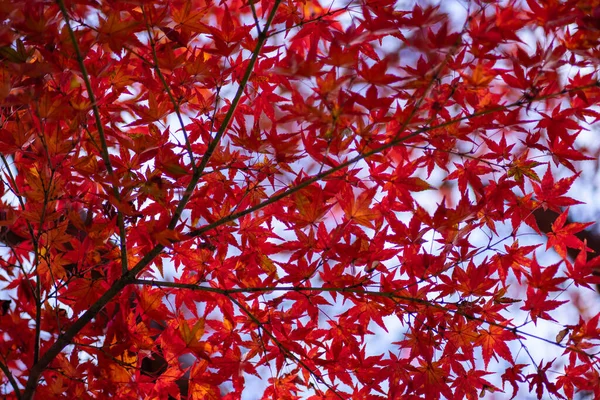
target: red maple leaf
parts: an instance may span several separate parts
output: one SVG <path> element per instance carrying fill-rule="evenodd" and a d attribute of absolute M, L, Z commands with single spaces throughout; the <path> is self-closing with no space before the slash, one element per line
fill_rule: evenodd
<path fill-rule="evenodd" d="M 574 235 L 583 230 L 594 223 L 581 223 L 575 222 L 565 225 L 569 210 L 568 208 L 558 216 L 552 225 L 552 232 L 548 232 L 548 242 L 546 248 L 553 248 L 562 258 L 566 258 L 566 254 L 567 248 L 580 248 L 582 244 L 581 240 Z"/>
<path fill-rule="evenodd" d="M 510 330 L 503 326 L 490 326 L 488 330 L 482 330 L 479 337 L 475 342 L 475 346 L 481 346 L 484 363 L 487 369 L 487 366 L 492 357 L 496 360 L 498 356 L 514 364 L 512 354 L 506 342 L 519 338 Z"/>
<path fill-rule="evenodd" d="M 536 323 L 538 318 L 547 319 L 545 320 L 555 321 L 548 312 L 557 308 L 561 305 L 567 303 L 567 301 L 548 300 L 549 295 L 547 291 L 539 289 L 535 289 L 532 287 L 527 287 L 527 298 L 524 305 L 521 309 L 529 312 L 534 323 Z"/>

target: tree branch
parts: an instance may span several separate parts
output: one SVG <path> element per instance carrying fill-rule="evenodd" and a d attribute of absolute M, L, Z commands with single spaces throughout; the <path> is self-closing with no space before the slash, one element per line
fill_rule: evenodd
<path fill-rule="evenodd" d="M 593 359 L 600 360 L 595 354 L 589 354 L 582 350 L 547 339 L 536 335 L 521 331 L 516 327 L 510 327 L 505 324 L 489 321 L 483 318 L 472 315 L 457 308 L 451 308 L 428 300 L 400 295 L 394 292 L 388 292 L 376 291 L 346 287 L 308 287 L 288 286 L 256 287 L 229 289 L 221 289 L 210 287 L 182 283 L 141 279 L 137 279 L 132 283 L 149 286 L 173 288 L 216 293 L 226 296 L 231 299 L 231 295 L 237 293 L 259 293 L 282 292 L 333 292 L 342 294 L 346 293 L 376 297 L 385 297 L 395 302 L 400 301 L 418 304 L 438 309 L 445 312 L 451 312 L 462 316 L 468 319 L 509 330 L 517 335 L 525 336 L 545 342 L 559 347 L 563 349 L 568 349 Z"/>
<path fill-rule="evenodd" d="M 111 179 L 112 190 L 116 200 L 120 203 L 120 194 L 110 160 L 105 133 L 96 99 L 92 88 L 91 83 L 78 42 L 73 29 L 70 24 L 70 18 L 63 0 L 56 0 L 65 21 L 69 36 L 75 51 L 77 59 L 91 104 L 96 126 L 100 140 L 100 149 L 102 158 Z M 122 271 L 124 274 L 128 269 L 126 238 L 126 234 L 123 215 L 118 206 L 117 209 L 117 221 L 119 229 Z"/>
<path fill-rule="evenodd" d="M 253 212 L 261 209 L 286 197 L 349 166 L 400 144 L 405 141 L 432 130 L 447 127 L 460 122 L 525 105 L 532 101 L 529 99 L 522 99 L 510 104 L 484 110 L 450 120 L 433 126 L 429 125 L 405 136 L 396 138 L 391 140 L 387 143 L 370 151 L 358 155 L 338 165 L 320 173 L 254 206 L 247 209 L 222 218 L 201 228 L 191 230 L 187 235 L 190 239 L 201 235 L 217 227 L 242 217 Z M 562 90 L 555 93 L 540 97 L 535 101 L 541 101 L 560 96 L 570 92 L 597 86 L 596 84 L 586 85 L 582 87 Z M 397 131 L 400 135 L 406 127 L 406 123 Z"/>
<path fill-rule="evenodd" d="M 18 384 L 8 367 L 4 362 L 0 362 L 0 369 L 5 375 L 13 388 L 16 398 L 19 400 L 22 398 Z"/>
<path fill-rule="evenodd" d="M 43 371 L 66 346 L 70 344 L 73 339 L 101 310 L 129 284 L 133 282 L 138 274 L 150 264 L 154 258 L 161 253 L 165 246 L 158 244 L 151 250 L 130 270 L 125 270 L 123 275 L 80 317 L 65 331 L 30 370 L 28 379 L 22 399 L 28 400 L 32 399 L 39 379 Z M 276 0 L 264 28 L 260 36 L 237 92 L 232 102 L 227 114 L 214 139 L 210 144 L 182 197 L 169 225 L 169 229 L 173 229 L 176 225 L 200 178 L 204 169 L 231 121 L 259 55 L 262 47 L 267 39 L 267 32 L 274 18 L 281 0 Z M 99 113 L 79 48 L 73 31 L 69 23 L 69 19 L 63 0 L 56 0 L 62 12 L 82 70 L 98 126 L 98 129 L 102 129 Z M 101 135 L 103 146 L 107 145 L 102 135 Z M 109 173 L 113 173 L 108 163 Z M 113 187 L 118 195 L 117 186 Z M 108 162 L 108 151 L 105 147 L 107 158 Z"/>
<path fill-rule="evenodd" d="M 168 226 L 168 229 L 174 229 L 178 222 L 182 213 L 205 169 L 211 157 L 228 127 L 232 119 L 246 87 L 262 48 L 268 37 L 268 30 L 275 16 L 276 12 L 281 0 L 276 0 L 264 27 L 263 31 L 259 34 L 256 47 L 250 59 L 244 74 L 239 84 L 238 89 L 233 99 L 221 125 L 218 130 L 214 138 L 208 146 L 191 180 L 184 193 Z"/>

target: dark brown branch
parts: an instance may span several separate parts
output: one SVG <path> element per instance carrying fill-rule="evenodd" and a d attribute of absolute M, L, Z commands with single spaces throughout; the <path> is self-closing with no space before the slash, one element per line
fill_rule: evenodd
<path fill-rule="evenodd" d="M 9 369 L 7 365 L 2 362 L 0 362 L 0 369 L 4 374 L 13 388 L 16 398 L 19 400 L 22 398 L 21 395 L 17 382 L 12 374 Z"/>

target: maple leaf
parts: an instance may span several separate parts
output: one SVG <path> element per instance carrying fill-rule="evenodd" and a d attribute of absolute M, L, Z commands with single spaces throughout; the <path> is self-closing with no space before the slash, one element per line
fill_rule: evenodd
<path fill-rule="evenodd" d="M 552 225 L 552 232 L 548 232 L 548 242 L 546 248 L 553 248 L 562 258 L 566 258 L 566 254 L 567 248 L 580 248 L 582 243 L 580 239 L 575 236 L 575 234 L 583 230 L 594 223 L 578 223 L 576 222 L 565 225 L 569 211 L 568 207 L 566 210 L 559 215 Z"/>
<path fill-rule="evenodd" d="M 530 276 L 528 273 L 528 283 L 531 287 L 542 290 L 546 292 L 561 291 L 561 289 L 558 285 L 568 280 L 565 278 L 556 277 L 559 267 L 559 263 L 546 267 L 542 271 L 540 266 L 537 261 L 535 255 L 530 265 Z"/>
<path fill-rule="evenodd" d="M 528 177 L 531 181 L 536 182 L 540 181 L 539 177 L 534 169 L 542 164 L 536 161 L 528 160 L 528 152 L 525 152 L 511 162 L 507 175 L 508 177 L 512 177 L 517 183 L 522 190 L 524 190 L 524 176 Z"/>
<path fill-rule="evenodd" d="M 536 289 L 532 287 L 527 287 L 527 298 L 524 305 L 521 309 L 529 312 L 534 323 L 536 323 L 538 318 L 547 319 L 545 320 L 556 321 L 547 312 L 557 308 L 561 305 L 567 303 L 567 301 L 548 300 L 548 292 L 540 289 Z"/>
<path fill-rule="evenodd" d="M 465 77 L 469 82 L 472 85 L 476 87 L 481 86 L 486 86 L 494 79 L 496 74 L 492 69 L 487 66 L 483 64 L 479 64 L 474 67 L 470 73 L 465 75 Z"/>
<path fill-rule="evenodd" d="M 510 330 L 503 326 L 490 326 L 488 330 L 481 331 L 479 336 L 475 343 L 476 346 L 481 346 L 484 363 L 487 369 L 488 364 L 493 356 L 496 361 L 498 356 L 512 363 L 514 363 L 512 355 L 506 342 L 519 338 Z"/>
<path fill-rule="evenodd" d="M 476 160 L 471 160 L 462 165 L 455 163 L 456 170 L 447 176 L 447 180 L 457 179 L 460 192 L 465 192 L 468 183 L 477 193 L 484 193 L 484 187 L 481 176 L 494 171 L 490 166 L 483 164 Z"/>
<path fill-rule="evenodd" d="M 523 374 L 522 370 L 528 366 L 525 364 L 516 364 L 506 369 L 502 376 L 502 381 L 504 386 L 505 381 L 510 383 L 513 389 L 513 394 L 511 400 L 517 396 L 519 390 L 518 383 L 521 382 L 525 382 L 526 378 Z"/>
<path fill-rule="evenodd" d="M 458 283 L 455 288 L 468 296 L 474 295 L 475 296 L 484 296 L 488 294 L 488 290 L 495 286 L 497 281 L 490 279 L 486 279 L 489 275 L 489 271 L 490 265 L 485 263 L 478 267 L 476 267 L 474 263 L 469 263 L 466 270 L 455 267 L 453 271 L 452 278 L 453 281 Z"/>
<path fill-rule="evenodd" d="M 479 397 L 477 391 L 480 390 L 482 394 L 486 391 L 492 392 L 499 391 L 499 389 L 495 387 L 489 382 L 482 378 L 491 373 L 484 371 L 470 370 L 463 375 L 457 378 L 453 384 L 455 390 L 454 395 L 458 397 L 463 397 L 469 399 L 476 399 Z"/>
<path fill-rule="evenodd" d="M 189 394 L 191 399 L 198 400 L 204 399 L 209 400 L 218 400 L 222 398 L 218 386 L 213 383 L 206 382 L 205 373 L 207 367 L 206 362 L 196 363 L 190 374 L 190 383 Z"/>
<path fill-rule="evenodd" d="M 163 303 L 164 293 L 160 290 L 156 289 L 144 288 L 138 292 L 138 296 L 139 302 L 138 301 L 139 313 L 143 317 L 147 316 L 154 319 L 159 319 L 165 316 L 169 316 L 171 314 Z"/>
<path fill-rule="evenodd" d="M 592 388 L 591 382 L 585 378 L 590 369 L 589 365 L 584 364 L 574 367 L 570 365 L 565 367 L 565 372 L 558 377 L 555 388 L 563 390 L 567 398 L 573 398 L 576 387 L 578 389 L 591 390 Z"/>
<path fill-rule="evenodd" d="M 106 36 L 105 40 L 113 51 L 118 52 L 122 49 L 124 44 L 136 40 L 135 33 L 143 29 L 139 22 L 131 18 L 122 18 L 114 14 L 109 14 L 106 19 L 100 17 L 100 26 L 98 30 L 101 36 Z"/>
<path fill-rule="evenodd" d="M 584 241 L 576 258 L 574 263 L 571 263 L 568 259 L 566 262 L 566 270 L 567 268 L 566 276 L 570 279 L 572 279 L 576 286 L 582 285 L 581 286 L 589 288 L 591 283 L 592 284 L 600 285 L 600 277 L 595 273 L 600 266 L 600 256 L 597 256 L 588 260 L 586 248 L 587 248 L 586 242 Z"/>
<path fill-rule="evenodd" d="M 564 196 L 571 187 L 573 183 L 579 174 L 574 175 L 567 178 L 563 178 L 556 182 L 555 181 L 550 168 L 548 168 L 545 173 L 541 181 L 541 185 L 536 182 L 532 182 L 532 184 L 537 200 L 541 202 L 543 206 L 559 212 L 562 207 L 567 207 L 573 205 L 579 204 L 581 203 L 569 197 Z"/>
<path fill-rule="evenodd" d="M 374 228 L 372 221 L 378 218 L 381 215 L 376 210 L 371 208 L 372 201 L 378 190 L 374 189 L 365 190 L 356 197 L 348 190 L 339 196 L 338 200 L 344 211 L 346 216 L 349 220 L 354 221 L 359 224 L 370 228 Z"/>
<path fill-rule="evenodd" d="M 538 399 L 542 399 L 545 390 L 557 396 L 558 397 L 562 397 L 558 392 L 556 385 L 548 380 L 547 376 L 547 372 L 554 362 L 554 360 L 546 363 L 543 367 L 541 361 L 537 368 L 537 372 L 526 376 L 529 381 L 529 389 L 532 390 L 535 386 L 536 394 Z"/>
<path fill-rule="evenodd" d="M 431 362 L 421 361 L 421 365 L 417 368 L 413 377 L 413 382 L 416 387 L 420 388 L 424 396 L 432 398 L 438 398 L 440 393 L 448 398 L 452 396 L 452 392 L 448 383 L 447 374 L 448 376 L 448 370 L 447 366 L 440 362 Z"/>
<path fill-rule="evenodd" d="M 209 31 L 208 26 L 203 22 L 203 18 L 205 18 L 208 11 L 207 7 L 201 7 L 198 2 L 191 0 L 185 0 L 174 4 L 171 13 L 172 13 L 173 21 L 177 24 L 181 26 L 183 31 L 187 31 L 193 34 L 208 33 Z"/>
<path fill-rule="evenodd" d="M 196 355 L 206 360 L 210 360 L 210 358 L 206 351 L 211 351 L 211 345 L 200 340 L 204 333 L 204 319 L 198 319 L 191 328 L 186 320 L 179 320 L 179 332 L 183 341 L 187 348 L 191 350 Z"/>
<path fill-rule="evenodd" d="M 493 256 L 491 262 L 496 266 L 501 281 L 505 284 L 508 274 L 509 269 L 513 271 L 519 282 L 521 281 L 521 277 L 525 273 L 531 262 L 531 260 L 526 256 L 533 251 L 538 246 L 519 246 L 518 240 L 509 246 L 505 245 L 506 254 L 500 255 L 497 254 Z"/>

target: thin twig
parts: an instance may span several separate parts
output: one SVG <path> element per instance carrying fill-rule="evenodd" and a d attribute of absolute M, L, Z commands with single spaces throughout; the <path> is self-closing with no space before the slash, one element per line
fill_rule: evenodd
<path fill-rule="evenodd" d="M 569 349 L 578 353 L 597 360 L 597 356 L 587 353 L 583 351 L 536 335 L 521 331 L 516 327 L 510 327 L 505 324 L 487 320 L 470 314 L 455 308 L 446 307 L 428 300 L 399 295 L 394 292 L 385 292 L 360 289 L 349 287 L 310 287 L 288 286 L 258 287 L 227 289 L 222 289 L 192 284 L 173 282 L 142 279 L 136 279 L 133 283 L 147 286 L 162 287 L 199 291 L 210 292 L 226 296 L 230 299 L 232 294 L 243 293 L 295 292 L 313 292 L 317 293 L 330 292 L 345 294 L 364 295 L 374 297 L 383 297 L 395 301 L 400 301 L 418 304 L 438 309 L 442 311 L 455 313 L 468 319 L 509 330 L 517 335 L 525 336 L 542 341 L 546 343 L 555 345 L 563 349 Z"/>
<path fill-rule="evenodd" d="M 159 66 L 159 62 L 156 50 L 156 44 L 150 27 L 146 21 L 146 26 L 150 43 L 153 59 L 153 63 L 152 65 L 168 96 L 172 104 L 183 134 L 187 152 L 190 159 L 190 165 L 192 166 L 192 170 L 195 171 L 196 167 L 195 159 L 189 138 L 182 116 L 179 104 L 175 99 L 172 93 L 172 91 L 165 78 Z M 142 5 L 142 11 L 145 19 L 146 19 L 145 8 Z"/>
<path fill-rule="evenodd" d="M 256 324 L 269 336 L 281 351 L 296 362 L 300 366 L 304 369 L 319 382 L 323 384 L 337 396 L 341 399 L 344 399 L 334 387 L 326 381 L 301 359 L 283 345 L 275 336 L 272 332 L 268 330 L 260 320 L 246 307 L 239 301 L 229 294 L 224 295 L 228 298 L 235 304 Z"/>
<path fill-rule="evenodd" d="M 260 28 L 259 22 L 254 4 L 255 4 L 255 0 L 249 0 L 249 3 L 254 20 L 258 35 L 260 36 L 262 33 L 261 29 Z"/>
<path fill-rule="evenodd" d="M 120 194 L 110 160 L 105 133 L 96 99 L 92 88 L 91 83 L 78 42 L 73 29 L 70 24 L 70 18 L 63 0 L 56 0 L 65 21 L 69 36 L 75 51 L 77 61 L 79 65 L 89 98 L 91 104 L 96 126 L 100 140 L 100 149 L 103 161 L 110 177 L 113 193 L 118 203 L 121 203 Z M 126 234 L 123 215 L 118 206 L 117 209 L 117 221 L 119 229 L 121 257 L 122 273 L 125 274 L 128 269 L 126 238 Z"/>

